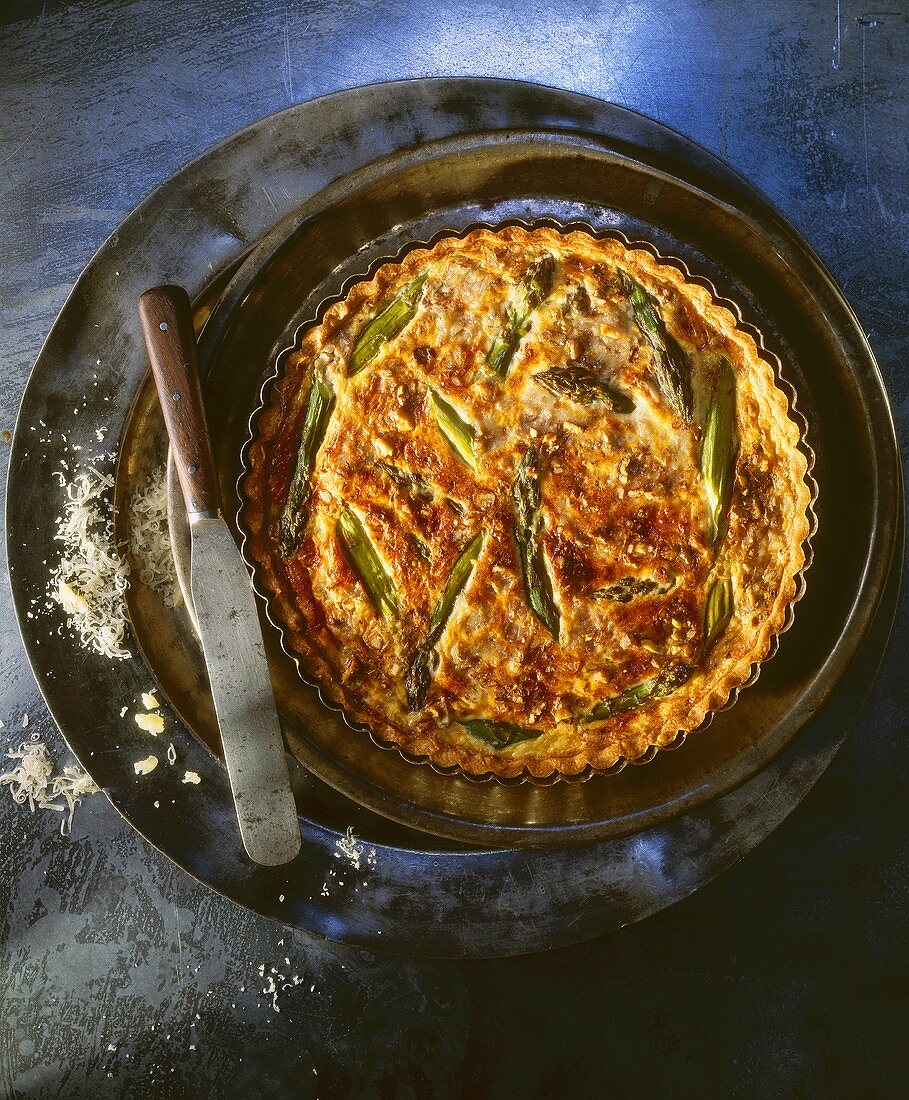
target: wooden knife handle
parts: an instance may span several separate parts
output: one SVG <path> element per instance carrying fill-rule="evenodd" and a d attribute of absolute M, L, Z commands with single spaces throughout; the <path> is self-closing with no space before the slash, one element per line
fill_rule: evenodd
<path fill-rule="evenodd" d="M 179 286 L 158 286 L 143 293 L 138 302 L 138 311 L 181 486 L 188 512 L 215 512 L 221 508 L 217 476 L 203 404 L 198 369 L 191 303 L 187 292 Z"/>

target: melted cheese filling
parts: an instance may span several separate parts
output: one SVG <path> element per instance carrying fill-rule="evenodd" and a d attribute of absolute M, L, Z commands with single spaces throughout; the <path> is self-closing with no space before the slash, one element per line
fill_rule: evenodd
<path fill-rule="evenodd" d="M 591 723 L 591 707 L 679 665 L 695 669 L 702 660 L 705 587 L 720 555 L 736 596 L 735 621 L 717 652 L 748 648 L 749 616 L 757 624 L 773 595 L 749 583 L 764 558 L 774 562 L 764 581 L 778 586 L 790 565 L 766 533 L 768 516 L 785 528 L 793 497 L 787 478 L 773 480 L 774 461 L 790 454 L 765 426 L 776 413 L 792 451 L 795 426 L 775 408 L 764 414 L 756 397 L 767 385 L 768 365 L 755 369 L 728 332 L 712 327 L 677 290 L 652 278 L 653 260 L 637 269 L 692 366 L 693 414 L 686 423 L 655 382 L 654 354 L 615 275 L 639 256 L 612 241 L 520 231 L 480 233 L 410 259 L 408 273 L 382 269 L 370 287 L 361 285 L 307 337 L 292 358 L 253 450 L 252 498 L 261 497 L 261 532 L 271 532 L 267 548 L 254 538 L 254 553 L 266 563 L 293 640 L 356 715 L 423 752 L 444 741 L 481 752 L 459 721 L 483 718 L 528 729 L 536 735 L 498 751 L 500 756 L 549 758 L 610 737 L 621 752 L 623 732 L 641 727 L 639 711 Z M 738 466 L 765 484 L 760 516 L 739 485 L 730 504 L 729 531 L 719 549 L 709 537 L 709 495 L 698 460 L 706 408 L 720 355 L 736 362 Z M 313 362 L 317 357 L 335 396 L 332 411 L 314 463 L 305 531 L 298 550 L 285 559 L 274 543 L 294 467 Z M 560 622 L 556 638 L 530 607 L 519 559 L 512 488 L 523 455 L 532 446 L 540 456 L 540 503 L 537 534 Z M 420 709 L 409 708 L 404 681 L 459 553 L 482 530 L 483 549 L 435 645 L 431 686 Z M 414 272 L 427 276 L 413 317 L 358 373 L 348 377 L 348 360 L 359 333 Z M 521 277 L 528 265 L 549 252 L 558 260 L 553 290 L 529 313 L 505 378 L 490 372 L 486 357 L 510 314 L 522 310 Z M 355 513 L 395 590 L 399 614 L 382 617 L 336 535 L 337 516 L 345 505 Z M 586 367 L 635 404 L 632 411 L 614 411 L 607 402 L 583 403 L 538 382 L 540 372 L 570 364 Z M 474 471 L 440 430 L 432 395 L 441 395 L 473 433 Z M 620 603 L 602 593 L 627 579 L 650 582 L 652 589 Z M 420 492 L 389 475 L 388 469 L 421 478 Z"/>

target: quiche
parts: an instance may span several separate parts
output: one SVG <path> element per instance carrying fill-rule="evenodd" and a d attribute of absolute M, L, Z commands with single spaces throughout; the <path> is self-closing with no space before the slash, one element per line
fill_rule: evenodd
<path fill-rule="evenodd" d="M 260 581 L 303 669 L 348 717 L 409 756 L 477 776 L 541 778 L 609 768 L 672 742 L 723 705 L 768 654 L 796 596 L 809 528 L 807 465 L 785 395 L 753 340 L 707 290 L 643 249 L 584 232 L 510 226 L 442 238 L 356 284 L 300 337 L 266 396 L 247 455 L 243 520 Z"/>

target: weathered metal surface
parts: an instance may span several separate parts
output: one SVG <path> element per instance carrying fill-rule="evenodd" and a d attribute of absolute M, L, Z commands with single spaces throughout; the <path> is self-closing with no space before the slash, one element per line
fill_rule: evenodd
<path fill-rule="evenodd" d="M 203 783 L 187 789 L 175 769 L 160 769 L 137 785 L 132 769 L 145 735 L 126 735 L 117 721 L 125 682 L 148 677 L 140 657 L 117 664 L 82 655 L 72 639 L 26 619 L 29 598 L 47 581 L 39 560 L 49 554 L 59 489 L 38 483 L 29 442 L 20 428 L 12 456 L 23 475 L 9 505 L 13 586 L 27 647 L 46 699 L 69 742 L 122 813 L 155 845 L 214 888 L 262 913 L 341 940 L 430 955 L 507 955 L 574 941 L 669 905 L 757 843 L 809 788 L 820 771 L 802 772 L 773 811 L 765 796 L 753 804 L 748 783 L 715 804 L 676 819 L 712 780 L 698 758 L 713 736 L 734 749 L 721 763 L 729 773 L 777 736 L 776 753 L 801 729 L 826 754 L 840 742 L 868 687 L 864 679 L 840 680 L 871 625 L 901 536 L 902 493 L 886 403 L 874 362 L 843 300 L 794 233 L 751 188 L 704 152 L 656 124 L 605 104 L 529 86 L 498 82 L 422 82 L 352 91 L 285 111 L 224 142 L 150 197 L 91 262 L 48 340 L 26 390 L 22 420 L 49 423 L 55 410 L 47 391 L 91 373 L 100 382 L 81 415 L 60 416 L 68 440 L 90 448 L 96 417 L 110 404 L 111 438 L 121 440 L 117 492 L 123 502 L 136 486 L 152 433 L 141 391 L 146 362 L 136 337 L 131 282 L 176 282 L 201 291 L 210 280 L 199 259 L 212 249 L 213 223 L 227 213 L 250 236 L 249 177 L 272 180 L 291 170 L 301 146 L 332 159 L 345 113 L 372 118 L 370 133 L 381 147 L 402 146 L 405 174 L 378 175 L 378 194 L 361 201 L 374 169 L 341 180 L 290 215 L 307 247 L 295 254 L 283 229 L 265 241 L 231 281 L 205 329 L 201 356 L 209 368 L 208 410 L 223 493 L 235 482 L 238 449 L 258 387 L 272 349 L 286 346 L 297 300 L 316 270 L 315 301 L 324 298 L 321 267 L 344 280 L 344 258 L 356 253 L 362 224 L 374 254 L 388 253 L 383 219 L 407 234 L 409 206 L 440 189 L 442 200 L 429 219 L 459 217 L 451 202 L 472 183 L 468 163 L 450 157 L 461 141 L 491 192 L 470 190 L 469 222 L 484 203 L 527 206 L 508 187 L 515 171 L 533 196 L 542 188 L 533 165 L 548 166 L 562 139 L 521 136 L 527 118 L 547 114 L 550 128 L 572 130 L 547 179 L 546 202 L 564 202 L 560 188 L 584 198 L 603 187 L 631 206 L 631 224 L 706 272 L 722 292 L 748 304 L 767 339 L 797 378 L 828 522 L 814 544 L 834 584 L 812 584 L 795 620 L 800 642 L 777 656 L 756 688 L 727 717 L 745 722 L 748 702 L 758 701 L 742 742 L 732 741 L 721 720 L 674 756 L 578 787 L 489 789 L 417 768 L 332 725 L 317 743 L 319 712 L 289 710 L 292 728 L 307 730 L 307 784 L 326 773 L 349 800 L 327 821 L 316 812 L 325 799 L 300 797 L 305 848 L 287 869 L 250 869 L 232 829 L 233 808 L 223 767 L 173 715 L 169 732 L 180 759 L 190 758 Z M 538 820 L 562 841 L 582 839 L 592 816 L 587 797 L 621 800 L 625 776 L 632 776 L 631 808 L 614 833 L 650 827 L 643 849 L 640 833 L 573 851 L 436 851 L 439 845 L 407 832 L 399 839 L 360 805 L 424 829 L 456 816 L 451 803 L 493 798 L 499 813 L 480 830 L 443 833 L 497 846 L 526 838 L 526 823 Z M 371 889 L 346 906 L 312 891 L 349 824 L 377 851 Z M 198 659 L 168 681 L 177 647 L 170 640 L 149 665 L 196 732 L 206 733 L 195 718 L 210 705 Z M 158 604 L 143 618 L 141 586 L 129 597 L 137 637 L 147 658 L 161 636 L 196 647 L 185 622 L 169 621 Z M 509 133 L 451 139 L 427 170 L 423 149 L 465 104 L 480 104 L 485 128 Z M 532 922 L 518 939 L 510 917 L 526 903 L 526 886 L 509 871 L 525 864 L 559 886 L 535 900 Z M 614 144 L 664 165 L 648 181 L 625 180 L 608 149 Z M 354 784 L 330 769 L 362 746 L 375 753 L 379 763 Z M 119 341 L 118 389 L 106 403 L 104 348 Z M 708 196 L 716 191 L 745 212 L 716 222 Z M 847 424 L 856 444 L 846 463 L 837 461 L 836 428 Z M 674 875 L 641 880 L 643 850 Z M 101 297 L 95 290 L 132 264 L 126 284 Z M 74 709 L 73 696 L 90 667 L 92 697 Z M 668 773 L 660 798 L 633 797 Z M 27 553 L 17 553 L 19 532 L 38 523 Z M 785 755 L 762 778 L 777 788 Z M 294 686 L 282 692 L 285 711 L 302 698 Z M 175 211 L 181 212 L 179 269 L 175 263 Z M 643 201 L 652 219 L 642 228 L 634 201 Z M 694 766 L 693 778 L 679 785 L 676 772 Z M 728 847 L 731 822 L 740 831 L 738 847 Z M 663 800 L 671 813 L 652 814 L 652 802 Z M 244 250 L 239 242 L 223 259 L 228 265 Z M 557 798 L 555 827 L 545 799 Z M 263 268 L 275 272 L 269 283 L 255 278 Z M 882 612 L 883 631 L 892 615 L 892 601 Z M 739 262 L 723 267 L 724 247 Z M 608 879 L 591 873 L 608 864 Z M 404 782 L 394 789 L 395 764 Z M 504 917 L 491 922 L 490 905 Z"/>
<path fill-rule="evenodd" d="M 419 1092 L 445 1096 L 491 1084 L 504 1091 L 610 1081 L 617 1091 L 664 1093 L 684 1082 L 708 1092 L 821 1092 L 896 1091 L 904 1077 L 902 1026 L 892 998 L 893 975 L 905 967 L 905 616 L 868 713 L 811 800 L 759 852 L 708 890 L 657 918 L 553 958 L 457 967 L 382 960 L 284 932 L 230 906 L 172 868 L 97 799 L 84 806 L 73 841 L 54 840 L 57 823 L 0 802 L 5 853 L 0 888 L 10 900 L 0 923 L 4 952 L 0 993 L 5 1024 L 0 1080 L 18 1093 L 147 1095 L 272 1090 L 327 1095 L 403 1082 Z M 89 252 L 151 186 L 212 140 L 288 102 L 341 84 L 423 71 L 508 73 L 590 90 L 658 116 L 722 152 L 782 205 L 844 281 L 882 361 L 905 432 L 905 307 L 898 273 L 906 269 L 905 100 L 900 91 L 907 49 L 906 20 L 845 3 L 790 6 L 635 5 L 633 18 L 612 10 L 524 5 L 518 19 L 490 6 L 465 11 L 457 26 L 388 10 L 367 20 L 345 3 L 212 12 L 209 5 L 181 5 L 185 21 L 178 29 L 142 6 L 20 5 L 2 32 L 5 51 L 4 236 L 6 384 L 0 394 L 8 426 L 37 345 Z M 41 712 L 8 615 L 4 619 L 6 736 L 26 708 L 41 729 Z M 259 963 L 289 971 L 305 981 L 283 992 L 277 1017 L 262 994 Z M 577 997 L 593 981 L 596 997 Z"/>

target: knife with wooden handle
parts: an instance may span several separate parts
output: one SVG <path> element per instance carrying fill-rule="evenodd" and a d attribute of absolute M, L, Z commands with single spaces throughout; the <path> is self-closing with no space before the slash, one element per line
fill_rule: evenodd
<path fill-rule="evenodd" d="M 251 859 L 260 864 L 276 866 L 292 860 L 301 848 L 301 835 L 250 577 L 221 511 L 218 481 L 203 407 L 190 300 L 184 288 L 162 285 L 145 292 L 139 300 L 138 311 L 185 501 L 191 530 L 191 591 L 243 845 Z"/>

